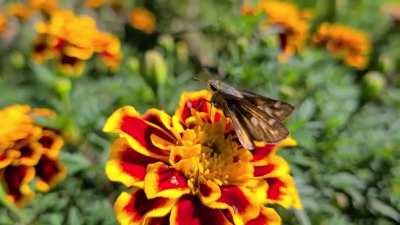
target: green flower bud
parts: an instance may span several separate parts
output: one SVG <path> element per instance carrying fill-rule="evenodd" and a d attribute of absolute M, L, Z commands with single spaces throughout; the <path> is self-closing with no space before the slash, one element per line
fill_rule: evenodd
<path fill-rule="evenodd" d="M 140 65 L 139 60 L 135 57 L 129 57 L 127 60 L 127 67 L 130 68 L 128 69 L 134 73 L 139 73 L 140 69 Z"/>
<path fill-rule="evenodd" d="M 166 62 L 164 58 L 158 51 L 154 50 L 150 50 L 145 53 L 145 73 L 148 77 L 153 79 L 154 78 L 158 86 L 159 85 L 164 85 L 166 81 L 168 73 L 168 67 Z"/>
<path fill-rule="evenodd" d="M 13 52 L 10 57 L 10 61 L 13 66 L 18 69 L 23 68 L 25 64 L 25 59 L 22 53 L 18 52 Z"/>
<path fill-rule="evenodd" d="M 363 94 L 365 98 L 372 99 L 377 98 L 381 94 L 384 89 L 386 85 L 386 81 L 381 73 L 373 71 L 372 71 L 368 73 L 363 77 Z"/>
<path fill-rule="evenodd" d="M 65 78 L 60 78 L 62 79 L 58 79 L 55 84 L 55 87 L 58 93 L 63 96 L 68 94 L 71 90 L 71 81 L 69 79 Z"/>
<path fill-rule="evenodd" d="M 186 43 L 182 41 L 181 41 L 177 43 L 176 50 L 177 58 L 180 63 L 185 64 L 188 62 L 189 58 L 189 52 L 188 47 Z"/>
<path fill-rule="evenodd" d="M 158 41 L 160 45 L 161 46 L 167 50 L 168 52 L 172 52 L 173 51 L 175 46 L 173 45 L 175 45 L 174 40 L 172 36 L 167 34 L 165 34 L 161 36 Z"/>

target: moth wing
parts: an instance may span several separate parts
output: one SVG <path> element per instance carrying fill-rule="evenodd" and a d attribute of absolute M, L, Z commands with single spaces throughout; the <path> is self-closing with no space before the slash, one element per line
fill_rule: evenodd
<path fill-rule="evenodd" d="M 254 144 L 251 137 L 249 133 L 250 132 L 247 128 L 243 122 L 243 117 L 240 112 L 235 105 L 231 105 L 231 107 L 229 107 L 227 103 L 224 99 L 221 105 L 224 112 L 226 116 L 227 116 L 231 119 L 233 127 L 239 140 L 239 141 L 244 148 L 251 150 L 255 148 Z"/>
<path fill-rule="evenodd" d="M 258 108 L 263 111 L 270 116 L 271 116 L 275 117 L 281 121 L 282 121 L 286 118 L 293 112 L 294 108 L 293 106 L 285 102 L 259 95 L 249 91 L 242 91 L 245 100 L 246 100 L 257 106 L 257 108 Z"/>
<path fill-rule="evenodd" d="M 247 130 L 253 140 L 263 141 L 269 143 L 275 143 L 281 141 L 289 135 L 289 132 L 281 121 L 258 108 L 250 104 L 245 101 L 240 101 L 241 103 L 237 104 L 240 109 L 236 110 L 240 112 L 239 120 L 244 124 L 245 130 Z"/>

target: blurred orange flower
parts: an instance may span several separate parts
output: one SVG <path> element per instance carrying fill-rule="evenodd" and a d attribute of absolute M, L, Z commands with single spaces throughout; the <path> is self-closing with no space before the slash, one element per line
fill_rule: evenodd
<path fill-rule="evenodd" d="M 210 105 L 211 93 L 206 90 L 184 93 L 181 97 L 179 106 L 172 117 L 166 113 L 157 109 L 151 109 L 141 116 L 132 106 L 121 107 L 109 117 L 104 127 L 104 131 L 118 134 L 118 139 L 112 144 L 110 157 L 106 165 L 106 174 L 110 180 L 119 182 L 132 189 L 132 193 L 122 192 L 115 203 L 116 218 L 121 225 L 142 224 L 163 224 L 186 225 L 190 224 L 241 225 L 266 224 L 277 225 L 281 224 L 281 218 L 274 209 L 270 208 L 271 203 L 287 207 L 302 208 L 288 164 L 277 152 L 280 147 L 296 145 L 296 141 L 290 138 L 276 144 L 258 143 L 256 150 L 250 151 L 240 145 L 229 119 L 219 110 Z"/>
<path fill-rule="evenodd" d="M 49 117 L 55 114 L 47 109 L 33 109 L 26 105 L 12 105 L 0 110 L 0 121 L 2 125 L 0 128 L 0 181 L 6 192 L 6 199 L 18 206 L 22 206 L 34 197 L 34 192 L 31 188 L 31 184 L 34 179 L 37 190 L 46 192 L 64 178 L 66 174 L 66 169 L 58 159 L 60 150 L 63 145 L 63 140 L 55 131 L 39 125 L 35 123 L 35 119 L 39 117 Z"/>
<path fill-rule="evenodd" d="M 367 65 L 370 51 L 371 51 L 371 44 L 369 39 L 366 33 L 362 31 L 345 25 L 324 23 L 319 27 L 317 31 L 313 36 L 313 42 L 318 45 L 325 45 L 329 52 L 343 59 L 347 65 L 354 67 L 358 69 L 363 69 Z"/>
<path fill-rule="evenodd" d="M 67 74 L 72 75 L 78 75 L 82 73 L 85 67 L 85 63 L 95 54 L 99 54 L 107 66 L 112 69 L 116 69 L 120 63 L 121 55 L 119 39 L 112 35 L 98 30 L 94 19 L 86 15 L 78 16 L 71 11 L 63 10 L 65 11 L 57 11 L 52 13 L 49 21 L 39 22 L 36 26 L 38 34 L 37 41 L 33 49 L 33 57 L 37 62 L 41 63 L 43 59 L 54 58 L 58 60 L 59 67 Z"/>
<path fill-rule="evenodd" d="M 108 1 L 104 0 L 86 0 L 84 4 L 87 7 L 92 8 L 96 8 L 100 7 L 106 3 Z"/>
<path fill-rule="evenodd" d="M 0 33 L 2 33 L 6 30 L 7 26 L 7 20 L 6 16 L 0 13 Z"/>
<path fill-rule="evenodd" d="M 28 5 L 20 3 L 11 3 L 13 4 L 9 4 L 7 10 L 8 15 L 16 17 L 22 21 L 26 21 L 27 20 L 33 16 L 35 12 L 35 10 L 28 6 Z"/>
<path fill-rule="evenodd" d="M 145 33 L 149 34 L 155 32 L 156 28 L 156 21 L 155 17 L 151 12 L 144 8 L 138 7 L 136 7 L 131 11 L 129 21 L 131 26 Z"/>
<path fill-rule="evenodd" d="M 28 0 L 28 2 L 27 2 L 30 7 L 35 10 L 40 10 L 48 14 L 49 14 L 55 10 L 56 10 L 59 8 L 57 0 Z"/>
<path fill-rule="evenodd" d="M 309 25 L 309 19 L 311 16 L 309 12 L 305 10 L 301 10 L 291 3 L 273 0 L 261 0 L 252 11 L 249 7 L 244 8 L 246 14 L 257 13 L 265 13 L 267 17 L 264 25 L 266 29 L 274 28 L 278 30 L 280 45 L 282 51 L 280 55 L 279 54 L 279 59 L 284 62 L 297 51 L 301 50 L 308 35 Z"/>

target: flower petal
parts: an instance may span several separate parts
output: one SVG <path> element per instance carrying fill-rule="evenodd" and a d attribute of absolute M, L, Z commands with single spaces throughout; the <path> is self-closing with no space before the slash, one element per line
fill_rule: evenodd
<path fill-rule="evenodd" d="M 275 210 L 271 208 L 263 207 L 260 212 L 258 216 L 258 217 L 247 222 L 245 225 L 280 225 L 281 223 L 281 219 L 279 215 Z"/>
<path fill-rule="evenodd" d="M 176 143 L 175 137 L 167 130 L 165 130 L 158 126 L 140 117 L 139 113 L 131 106 L 127 106 L 119 109 L 110 116 L 107 121 L 103 129 L 106 132 L 114 132 L 120 134 L 120 136 L 126 138 L 129 144 L 137 151 L 144 155 L 153 157 L 159 159 L 167 159 L 168 153 L 165 149 L 160 149 L 159 147 L 155 146 L 151 139 L 151 136 L 154 135 L 168 142 L 172 143 Z"/>
<path fill-rule="evenodd" d="M 18 158 L 17 158 L 11 163 L 14 165 L 21 165 L 32 166 L 36 164 L 39 160 L 42 154 L 43 154 L 43 150 L 40 144 L 36 142 L 32 142 L 24 144 L 21 146 L 16 146 L 15 151 L 19 151 L 20 154 Z"/>
<path fill-rule="evenodd" d="M 275 144 L 270 143 L 262 146 L 258 146 L 252 151 L 253 157 L 253 162 L 256 162 L 260 160 L 265 158 L 274 153 L 276 145 L 277 144 Z"/>
<path fill-rule="evenodd" d="M 186 177 L 179 171 L 173 168 L 168 166 L 161 162 L 158 162 L 153 164 L 148 165 L 147 169 L 147 173 L 144 180 L 144 189 L 148 198 L 163 197 L 174 198 L 178 198 L 181 196 L 190 192 L 190 190 L 188 186 Z"/>
<path fill-rule="evenodd" d="M 170 225 L 169 219 L 170 217 L 169 213 L 168 215 L 160 218 L 150 218 L 146 219 L 146 220 L 144 224 L 145 225 Z"/>
<path fill-rule="evenodd" d="M 199 184 L 199 194 L 201 201 L 205 204 L 217 201 L 221 196 L 221 191 L 218 185 L 210 180 L 208 180 Z"/>
<path fill-rule="evenodd" d="M 171 210 L 176 201 L 171 199 L 165 198 L 160 198 L 148 199 L 142 189 L 136 191 L 131 194 L 124 192 L 120 194 L 115 203 L 115 209 L 118 222 L 122 225 L 141 225 L 143 221 L 147 218 L 158 217 L 163 217 L 167 215 Z"/>
<path fill-rule="evenodd" d="M 134 186 L 138 187 L 143 188 L 145 174 L 146 174 L 147 165 L 156 162 L 156 159 L 151 158 L 141 154 L 129 146 L 129 145 L 125 139 L 120 138 L 116 140 L 113 144 L 111 148 L 110 158 L 106 165 L 106 174 L 111 181 L 122 182 L 126 187 Z"/>
<path fill-rule="evenodd" d="M 289 166 L 287 162 L 281 157 L 276 155 L 273 155 L 271 156 L 264 160 L 262 160 L 266 163 L 263 165 L 254 166 L 254 176 L 259 178 L 272 177 L 276 177 L 282 175 L 288 174 L 289 172 Z"/>
<path fill-rule="evenodd" d="M 289 175 L 279 177 L 271 178 L 267 178 L 265 179 L 268 184 L 267 197 L 267 203 L 276 203 L 286 208 L 291 208 L 289 207 L 298 208 L 302 208 L 301 202 L 293 178 Z"/>
<path fill-rule="evenodd" d="M 64 143 L 63 139 L 59 135 L 54 132 L 50 130 L 43 130 L 42 134 L 38 141 L 44 149 L 44 152 L 48 157 L 55 158 L 58 156 L 61 149 Z"/>
<path fill-rule="evenodd" d="M 221 210 L 209 208 L 205 206 L 197 199 L 191 196 L 188 195 L 181 197 L 175 206 L 172 210 L 170 220 L 170 225 L 232 225 L 225 216 Z"/>
<path fill-rule="evenodd" d="M 4 168 L 10 164 L 14 161 L 14 159 L 18 158 L 20 156 L 20 152 L 16 150 L 11 149 L 9 150 L 5 150 L 5 152 L 1 153 L 0 156 L 0 169 Z"/>
<path fill-rule="evenodd" d="M 43 155 L 35 167 L 36 174 L 37 178 L 36 185 L 37 189 L 43 192 L 45 192 L 49 191 L 49 189 L 53 187 L 62 180 L 66 177 L 67 173 L 66 167 L 65 166 L 61 164 L 61 162 L 56 159 L 53 159 L 47 156 L 48 155 Z"/>
<path fill-rule="evenodd" d="M 260 208 L 257 203 L 257 200 L 252 198 L 253 193 L 249 190 L 232 185 L 221 186 L 221 197 L 216 202 L 207 204 L 213 208 L 228 209 L 233 221 L 235 221 L 235 224 L 241 224 L 241 221 L 245 222 L 256 217 L 259 213 Z"/>
<path fill-rule="evenodd" d="M 34 193 L 29 186 L 29 182 L 34 178 L 35 172 L 33 168 L 28 166 L 7 166 L 2 172 L 1 176 L 1 180 L 7 194 L 6 199 L 11 202 L 15 203 L 18 207 L 23 205 L 33 198 Z"/>
<path fill-rule="evenodd" d="M 186 121 L 189 117 L 193 116 L 193 111 L 202 112 L 208 114 L 210 118 L 210 106 L 211 94 L 209 91 L 205 90 L 200 90 L 202 91 L 192 92 L 186 92 L 182 93 L 179 105 L 173 119 L 174 119 L 174 123 L 179 123 L 179 122 L 185 125 L 186 125 Z"/>

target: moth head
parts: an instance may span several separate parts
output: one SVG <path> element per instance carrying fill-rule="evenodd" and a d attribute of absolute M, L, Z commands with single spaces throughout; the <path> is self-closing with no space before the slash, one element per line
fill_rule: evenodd
<path fill-rule="evenodd" d="M 208 82 L 208 85 L 210 89 L 214 92 L 216 92 L 221 89 L 220 86 L 221 86 L 221 82 L 218 80 L 214 79 L 210 79 Z"/>

